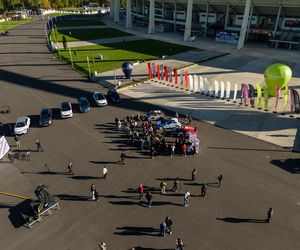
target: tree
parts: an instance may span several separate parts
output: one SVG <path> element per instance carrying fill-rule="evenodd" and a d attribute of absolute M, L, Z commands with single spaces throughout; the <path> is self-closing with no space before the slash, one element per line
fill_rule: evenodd
<path fill-rule="evenodd" d="M 42 5 L 40 6 L 44 9 L 51 9 L 52 8 L 50 3 L 49 0 L 42 0 Z"/>

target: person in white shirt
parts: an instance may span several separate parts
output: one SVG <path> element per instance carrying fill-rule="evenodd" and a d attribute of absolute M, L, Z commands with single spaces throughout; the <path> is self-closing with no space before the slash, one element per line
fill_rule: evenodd
<path fill-rule="evenodd" d="M 107 173 L 108 175 L 108 170 L 106 166 L 104 166 L 103 169 L 103 179 L 106 179 Z"/>

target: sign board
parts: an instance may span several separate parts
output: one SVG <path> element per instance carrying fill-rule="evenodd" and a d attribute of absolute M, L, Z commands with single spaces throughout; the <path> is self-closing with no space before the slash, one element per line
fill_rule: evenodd
<path fill-rule="evenodd" d="M 219 42 L 233 44 L 237 45 L 238 43 L 239 38 L 239 34 L 240 33 L 231 31 L 227 31 L 221 30 L 223 31 L 217 31 L 216 36 L 216 41 Z"/>
<path fill-rule="evenodd" d="M 9 144 L 7 142 L 5 137 L 3 135 L 0 139 L 0 158 L 1 160 L 10 149 Z"/>

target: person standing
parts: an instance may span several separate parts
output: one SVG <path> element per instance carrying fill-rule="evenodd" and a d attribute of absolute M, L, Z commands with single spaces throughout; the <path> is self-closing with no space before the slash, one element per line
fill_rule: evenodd
<path fill-rule="evenodd" d="M 92 196 L 92 200 L 96 200 L 96 189 L 94 184 L 92 184 L 90 188 Z"/>
<path fill-rule="evenodd" d="M 217 178 L 218 183 L 218 187 L 221 187 L 221 183 L 223 179 L 223 177 L 221 173 Z"/>
<path fill-rule="evenodd" d="M 126 160 L 126 155 L 124 151 L 123 150 L 120 156 L 121 160 L 120 163 L 123 165 L 125 165 L 126 161 L 125 158 Z"/>
<path fill-rule="evenodd" d="M 169 233 L 171 236 L 172 232 L 172 226 L 173 222 L 170 217 L 171 216 L 167 216 L 165 220 L 165 225 L 166 223 L 167 231 L 166 229 L 167 233 Z"/>
<path fill-rule="evenodd" d="M 68 174 L 70 175 L 74 175 L 73 169 L 73 165 L 72 162 L 70 162 L 67 167 L 68 169 Z"/>
<path fill-rule="evenodd" d="M 171 148 L 170 155 L 170 157 L 173 157 L 175 154 L 175 146 L 173 143 L 170 148 Z"/>
<path fill-rule="evenodd" d="M 179 184 L 179 178 L 178 177 L 174 180 L 173 185 L 172 191 L 174 192 L 177 192 Z"/>
<path fill-rule="evenodd" d="M 201 192 L 201 196 L 203 197 L 207 196 L 206 195 L 207 186 L 205 182 L 203 185 L 202 183 Z"/>
<path fill-rule="evenodd" d="M 165 194 L 167 184 L 165 180 L 166 179 L 163 179 L 160 184 L 161 192 L 161 194 Z"/>
<path fill-rule="evenodd" d="M 187 189 L 186 192 L 184 196 L 184 204 L 183 202 L 184 207 L 188 207 L 189 203 L 190 195 L 191 195 L 189 191 Z"/>
<path fill-rule="evenodd" d="M 35 151 L 39 152 L 39 151 L 43 152 L 44 151 L 42 146 L 39 140 L 37 139 L 36 143 L 37 147 L 37 150 Z"/>
<path fill-rule="evenodd" d="M 16 147 L 19 148 L 20 148 L 20 140 L 16 134 L 14 138 L 15 138 Z"/>
<path fill-rule="evenodd" d="M 151 146 L 150 149 L 150 155 L 151 159 L 155 159 L 154 158 L 155 151 L 153 146 Z"/>
<path fill-rule="evenodd" d="M 267 222 L 268 224 L 273 216 L 273 209 L 271 208 L 270 207 L 267 213 L 267 218 L 265 220 L 266 224 Z"/>
<path fill-rule="evenodd" d="M 108 170 L 106 166 L 104 166 L 103 169 L 103 179 L 106 179 L 108 172 Z"/>
<path fill-rule="evenodd" d="M 138 188 L 139 196 L 140 201 L 143 196 L 144 194 L 144 188 L 142 184 L 140 184 Z"/>
<path fill-rule="evenodd" d="M 187 149 L 186 144 L 183 143 L 181 147 L 182 151 L 182 154 L 185 158 L 186 156 L 186 151 Z"/>
<path fill-rule="evenodd" d="M 162 222 L 160 225 L 160 236 L 164 237 L 167 230 L 167 227 L 165 222 Z"/>
<path fill-rule="evenodd" d="M 119 131 L 120 130 L 121 130 L 122 125 L 120 120 L 119 119 L 117 126 Z"/>
<path fill-rule="evenodd" d="M 149 191 L 146 195 L 146 198 L 148 202 L 148 207 L 151 207 L 152 205 L 153 197 L 151 193 Z"/>
<path fill-rule="evenodd" d="M 184 246 L 185 246 L 182 239 L 177 238 L 176 241 L 176 246 L 175 250 L 184 250 Z"/>
<path fill-rule="evenodd" d="M 107 250 L 106 243 L 102 241 L 99 243 L 99 246 L 100 250 Z"/>
<path fill-rule="evenodd" d="M 194 168 L 192 171 L 192 179 L 190 180 L 195 181 L 195 178 L 197 174 L 197 170 Z"/>

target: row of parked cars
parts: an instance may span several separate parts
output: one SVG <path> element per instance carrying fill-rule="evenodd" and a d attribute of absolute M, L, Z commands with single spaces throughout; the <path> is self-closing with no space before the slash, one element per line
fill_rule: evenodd
<path fill-rule="evenodd" d="M 30 118 L 26 116 L 22 116 L 17 119 L 14 129 L 14 133 L 17 135 L 26 134 L 30 126 Z M 52 124 L 52 117 L 53 117 L 51 108 L 43 108 L 40 113 L 39 120 L 39 126 L 48 126 Z M 73 117 L 73 111 L 72 106 L 70 102 L 62 102 L 60 106 L 60 117 L 64 119 Z M 106 98 L 102 93 L 98 92 L 94 92 L 92 96 L 97 106 L 105 106 L 109 103 Z M 78 100 L 78 105 L 80 112 L 86 112 L 90 111 L 90 104 L 88 98 L 84 97 L 80 97 Z M 120 101 L 120 97 L 115 90 L 109 90 L 107 94 L 107 98 L 112 102 L 116 103 Z"/>

